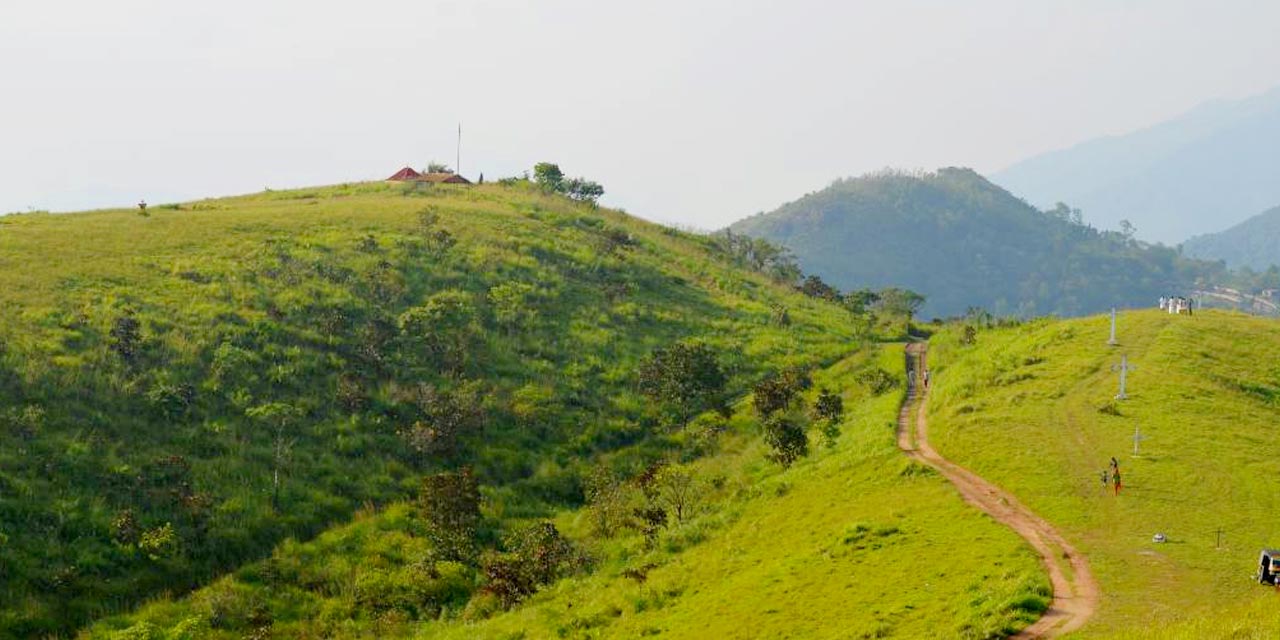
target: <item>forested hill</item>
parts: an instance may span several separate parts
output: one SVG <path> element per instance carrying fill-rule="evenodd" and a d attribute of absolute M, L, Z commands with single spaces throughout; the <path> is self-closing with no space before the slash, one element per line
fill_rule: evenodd
<path fill-rule="evenodd" d="M 1222 270 L 1212 264 L 1183 259 L 1173 248 L 1143 243 L 1121 233 L 1100 231 L 1080 223 L 1080 213 L 1063 206 L 1043 213 L 967 168 L 944 168 L 932 173 L 912 174 L 890 171 L 837 181 L 818 192 L 731 225 L 729 231 L 776 241 L 793 251 L 804 271 L 814 273 L 842 289 L 903 286 L 924 294 L 928 300 L 921 313 L 929 317 L 960 314 L 973 305 L 997 314 L 1040 315 L 1045 314 L 1078 315 L 1105 310 L 1113 305 L 1141 305 Z"/>
<path fill-rule="evenodd" d="M 1236 268 L 1246 267 L 1261 273 L 1280 264 L 1280 207 L 1275 207 L 1221 232 L 1193 237 L 1183 244 L 1186 255 L 1208 260 L 1223 260 L 1229 267 Z"/>
<path fill-rule="evenodd" d="M 696 455 L 695 445 L 676 430 L 691 414 L 721 406 L 769 370 L 829 362 L 855 348 L 867 325 L 849 312 L 734 264 L 710 239 L 653 225 L 518 181 L 474 186 L 361 184 L 262 194 L 129 211 L 58 215 L 16 214 L 0 218 L 0 513 L 0 638 L 60 635 L 162 593 L 180 594 L 267 554 L 285 538 L 306 539 L 356 513 L 416 496 L 426 476 L 466 497 L 483 490 L 487 517 L 477 539 L 492 547 L 510 522 L 527 522 L 581 501 L 586 472 L 603 459 L 620 472 L 635 473 L 667 455 Z M 210 624 L 260 625 L 261 610 L 213 603 Z M 695 367 L 693 382 L 662 386 L 666 365 Z M 638 369 L 657 372 L 640 385 Z"/>

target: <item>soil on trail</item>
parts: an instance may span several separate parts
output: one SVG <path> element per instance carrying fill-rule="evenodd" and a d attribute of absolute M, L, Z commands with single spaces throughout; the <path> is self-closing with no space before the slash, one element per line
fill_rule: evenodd
<path fill-rule="evenodd" d="M 926 414 L 923 401 L 929 391 L 918 374 L 927 370 L 927 343 L 916 342 L 908 345 L 906 351 L 908 377 L 918 382 L 909 385 L 907 400 L 899 413 L 897 433 L 898 446 L 910 457 L 934 468 L 957 488 L 965 500 L 1015 531 L 1037 551 L 1049 575 L 1053 591 L 1053 598 L 1049 609 L 1039 620 L 1013 637 L 1018 638 L 1041 638 L 1062 635 L 1080 628 L 1095 612 L 1099 599 L 1099 590 L 1085 558 L 1051 525 L 1019 502 L 1014 496 L 962 467 L 940 456 L 929 444 Z"/>

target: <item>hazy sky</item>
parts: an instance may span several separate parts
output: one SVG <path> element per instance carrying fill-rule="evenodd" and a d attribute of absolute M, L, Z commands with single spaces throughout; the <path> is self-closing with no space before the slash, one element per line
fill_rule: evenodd
<path fill-rule="evenodd" d="M 514 175 L 543 159 L 605 184 L 607 202 L 648 218 L 711 229 L 797 197 L 834 179 L 888 166 L 911 168 L 966 165 L 988 173 L 1034 153 L 1153 124 L 1209 99 L 1243 97 L 1280 84 L 1280 2 L 1079 0 L 813 2 L 540 0 L 533 2 L 487 0 L 342 2 L 84 0 L 53 2 L 5 0 L 0 15 L 0 211 L 127 205 L 144 196 L 151 202 L 384 177 L 407 163 L 419 167 L 433 159 L 453 163 L 455 127 L 463 122 L 463 174 Z"/>

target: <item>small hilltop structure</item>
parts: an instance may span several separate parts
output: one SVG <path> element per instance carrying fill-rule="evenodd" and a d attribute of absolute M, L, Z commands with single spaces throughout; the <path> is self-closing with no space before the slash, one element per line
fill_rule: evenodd
<path fill-rule="evenodd" d="M 453 184 L 471 184 L 470 180 L 450 170 L 419 172 L 410 167 L 406 166 L 387 178 L 386 181 L 391 182 L 440 183 Z"/>

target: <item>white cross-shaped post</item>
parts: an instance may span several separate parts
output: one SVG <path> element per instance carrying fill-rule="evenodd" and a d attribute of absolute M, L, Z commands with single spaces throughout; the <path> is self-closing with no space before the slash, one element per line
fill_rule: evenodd
<path fill-rule="evenodd" d="M 1139 427 L 1135 426 L 1135 432 L 1133 437 L 1134 443 L 1134 447 L 1133 454 L 1135 457 L 1139 456 L 1139 445 L 1140 441 L 1146 439 L 1144 435 L 1143 437 L 1140 433 Z"/>
<path fill-rule="evenodd" d="M 1115 307 L 1112 306 L 1110 316 L 1110 336 L 1108 341 L 1108 345 L 1115 346 L 1118 344 L 1116 334 L 1116 326 L 1117 312 Z"/>
<path fill-rule="evenodd" d="M 1127 361 L 1127 355 L 1122 355 L 1122 362 L 1118 365 L 1112 365 L 1112 371 L 1118 371 L 1120 375 L 1119 380 L 1119 392 L 1114 398 L 1118 400 L 1122 400 L 1127 399 L 1126 388 L 1127 374 L 1129 371 L 1136 370 L 1136 367 L 1129 365 Z"/>

